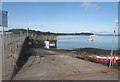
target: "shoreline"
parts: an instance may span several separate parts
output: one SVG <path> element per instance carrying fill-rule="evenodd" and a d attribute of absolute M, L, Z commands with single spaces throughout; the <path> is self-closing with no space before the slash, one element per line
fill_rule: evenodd
<path fill-rule="evenodd" d="M 106 57 L 104 56 L 108 57 L 111 56 L 110 52 L 111 54 L 111 50 L 105 50 L 94 48 L 81 48 L 79 49 L 69 50 L 65 50 L 61 49 L 63 50 L 57 49 L 52 49 L 48 50 L 51 51 L 56 54 L 59 55 L 64 55 L 73 57 L 78 59 L 87 61 L 92 62 L 89 60 L 89 56 L 97 56 Z M 120 57 L 118 52 L 120 51 L 120 50 L 115 50 L 114 53 L 119 57 Z M 113 67 L 118 68 L 119 66 L 119 64 L 117 63 L 113 65 L 115 66 Z M 99 64 L 106 65 L 106 64 L 99 63 Z"/>
<path fill-rule="evenodd" d="M 77 49 L 70 50 L 62 49 L 48 49 L 51 51 L 61 53 L 68 53 L 73 52 L 77 54 L 87 53 L 90 54 L 103 55 L 110 55 L 111 51 L 111 50 L 100 49 L 96 48 L 79 48 Z M 114 53 L 118 55 L 120 53 L 118 53 L 120 50 L 114 50 Z"/>

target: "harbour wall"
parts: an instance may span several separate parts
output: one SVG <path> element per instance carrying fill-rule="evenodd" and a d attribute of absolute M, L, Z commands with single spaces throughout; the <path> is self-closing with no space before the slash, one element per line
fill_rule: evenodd
<path fill-rule="evenodd" d="M 28 48 L 28 44 L 29 38 L 25 35 L 14 35 L 10 36 L 5 36 L 3 40 L 1 36 L 0 40 L 1 38 L 0 47 L 1 47 L 0 50 L 1 57 L 0 58 L 2 59 L 0 59 L 2 63 L 2 69 L 1 67 L 2 73 L 1 73 L 2 75 L 2 80 L 11 80 L 17 73 L 20 69 L 20 65 L 19 67 L 21 60 L 22 62 L 21 57 L 22 57 L 24 56 L 26 51 Z M 4 45 L 3 43 L 4 41 Z"/>

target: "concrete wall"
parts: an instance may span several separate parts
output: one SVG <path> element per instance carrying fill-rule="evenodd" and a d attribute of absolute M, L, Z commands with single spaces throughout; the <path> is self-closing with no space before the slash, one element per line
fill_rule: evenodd
<path fill-rule="evenodd" d="M 21 69 L 28 60 L 32 53 L 27 54 L 29 53 L 27 53 L 30 47 L 31 49 L 32 46 L 28 44 L 31 40 L 30 41 L 29 37 L 26 37 L 21 47 L 21 50 L 18 54 L 19 56 L 16 62 L 17 67 L 14 67 L 13 74 L 12 72 L 11 81 L 13 77 L 14 79 L 14 77 Z"/>
<path fill-rule="evenodd" d="M 14 35 L 14 36 L 5 37 L 4 42 L 4 57 L 2 57 L 2 52 L 2 48 L 0 48 L 0 53 L 1 55 L 0 55 L 2 58 L 3 59 L 2 64 L 2 80 L 8 80 L 12 79 L 13 76 L 14 78 L 15 73 L 14 75 L 15 69 L 19 69 L 17 63 L 21 53 L 21 51 L 23 47 L 23 45 L 26 39 L 26 36 L 25 35 L 17 36 Z M 3 44 L 0 44 L 1 47 L 2 45 Z M 0 43 L 3 43 L 1 42 L 0 42 Z M 3 40 L 0 40 L 1 41 Z"/>

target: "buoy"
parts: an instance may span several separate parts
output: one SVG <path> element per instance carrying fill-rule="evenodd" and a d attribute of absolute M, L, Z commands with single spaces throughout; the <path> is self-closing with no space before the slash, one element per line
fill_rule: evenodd
<path fill-rule="evenodd" d="M 114 63 L 115 65 L 116 61 L 116 54 L 114 54 L 113 64 Z"/>

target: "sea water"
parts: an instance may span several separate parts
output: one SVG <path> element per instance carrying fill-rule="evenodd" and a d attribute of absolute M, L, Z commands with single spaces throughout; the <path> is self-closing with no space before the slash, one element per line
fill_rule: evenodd
<path fill-rule="evenodd" d="M 81 48 L 96 48 L 100 49 L 111 50 L 113 45 L 114 50 L 117 50 L 118 48 L 118 36 L 112 37 L 114 36 L 100 36 L 98 35 L 90 37 L 91 36 L 81 36 L 75 35 L 77 36 L 71 35 L 68 35 L 64 36 L 57 36 L 57 49 L 65 49 L 69 50 Z M 93 41 L 90 40 L 92 37 Z M 114 38 L 114 42 L 113 40 Z"/>

